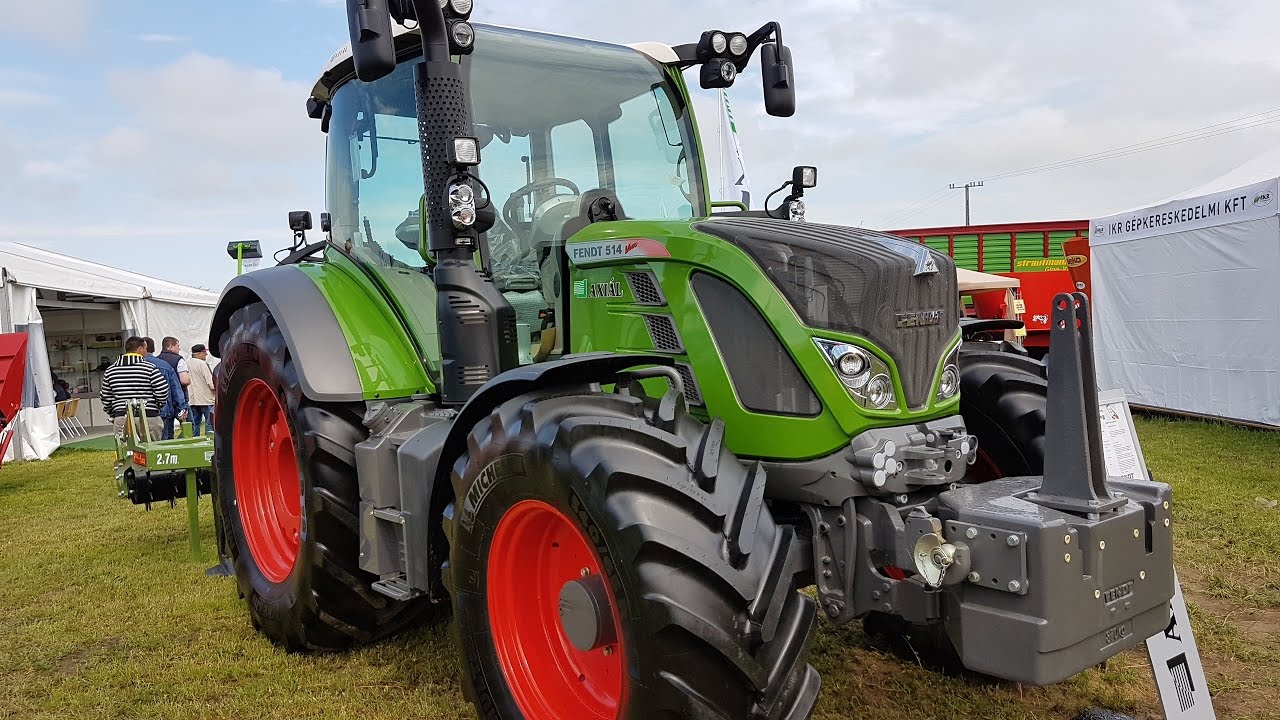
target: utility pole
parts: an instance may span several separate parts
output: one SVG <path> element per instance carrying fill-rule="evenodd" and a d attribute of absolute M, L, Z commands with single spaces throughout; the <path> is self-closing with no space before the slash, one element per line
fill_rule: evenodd
<path fill-rule="evenodd" d="M 972 181 L 964 184 L 965 185 L 950 184 L 950 189 L 959 189 L 963 188 L 965 196 L 965 226 L 970 226 L 970 189 L 983 186 L 983 181 Z"/>

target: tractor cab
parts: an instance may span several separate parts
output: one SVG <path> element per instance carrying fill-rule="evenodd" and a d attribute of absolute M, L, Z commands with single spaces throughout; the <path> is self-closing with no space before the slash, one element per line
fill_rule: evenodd
<path fill-rule="evenodd" d="M 492 217 L 478 256 L 514 310 L 518 326 L 532 344 L 531 359 L 544 359 L 564 353 L 564 335 L 543 346 L 540 334 L 565 315 L 566 279 L 563 273 L 565 240 L 603 211 L 617 219 L 690 220 L 710 213 L 694 119 L 686 104 L 681 78 L 649 55 L 627 47 L 504 28 L 476 26 L 476 51 L 461 60 L 473 88 L 471 101 L 482 164 L 476 170 L 482 204 Z M 328 87 L 322 78 L 314 95 L 329 102 L 327 194 L 334 243 L 385 276 L 393 269 L 425 269 L 431 261 L 420 220 L 422 172 L 413 63 L 401 63 L 388 75 L 369 83 L 352 77 Z"/>

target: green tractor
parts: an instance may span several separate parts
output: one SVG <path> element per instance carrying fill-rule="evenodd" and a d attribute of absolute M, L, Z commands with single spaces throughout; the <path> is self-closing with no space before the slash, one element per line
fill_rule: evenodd
<path fill-rule="evenodd" d="M 712 202 L 684 70 L 696 67 L 702 88 L 728 87 L 759 53 L 767 112 L 788 117 L 795 109 L 793 61 L 776 22 L 751 33 L 708 31 L 690 45 L 617 45 L 469 23 L 471 0 L 348 0 L 352 45 L 333 57 L 307 104 L 328 138 L 324 241 L 306 244 L 310 214 L 291 213 L 296 248 L 275 267 L 240 276 L 222 295 L 209 340 L 221 353 L 215 460 L 219 547 L 259 631 L 290 650 L 334 650 L 378 640 L 449 607 L 465 669 L 462 690 L 483 718 L 807 718 L 821 685 L 807 650 L 818 620 L 893 619 L 943 639 L 966 668 L 1017 682 L 1050 684 L 1103 661 L 1163 628 L 1173 587 L 1168 486 L 1106 479 L 1099 437 L 1087 306 L 1082 298 L 1058 297 L 1050 368 L 991 343 L 965 340 L 952 259 L 881 232 L 803 223 L 803 192 L 817 183 L 815 168 L 796 168 L 788 199 L 769 211 Z"/>

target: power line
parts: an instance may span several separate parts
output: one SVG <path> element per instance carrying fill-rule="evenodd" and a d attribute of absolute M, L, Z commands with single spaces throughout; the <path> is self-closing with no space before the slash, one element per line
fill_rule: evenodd
<path fill-rule="evenodd" d="M 947 186 L 943 186 L 912 203 L 897 210 L 889 215 L 885 216 L 878 221 L 878 225 L 886 225 L 896 219 L 904 213 L 908 213 L 919 205 L 937 197 L 940 193 L 944 196 L 951 189 Z"/>
<path fill-rule="evenodd" d="M 1107 150 L 1045 164 L 1020 169 L 982 178 L 984 180 L 994 180 L 1056 169 L 1060 166 L 1070 166 L 1130 155 L 1142 152 L 1247 129 L 1280 121 L 1280 108 L 1271 110 L 1137 143 L 1121 146 Z M 1249 123 L 1232 127 L 1223 127 L 1247 121 Z"/>
<path fill-rule="evenodd" d="M 1089 156 L 1084 159 L 1062 161 L 1043 166 L 1039 166 L 988 177 L 983 180 L 999 180 L 1035 174 L 1124 157 L 1204 139 L 1215 137 L 1280 122 L 1280 116 L 1246 125 L 1227 128 L 1167 142 L 1146 145 L 1130 150 L 1095 157 Z"/>
<path fill-rule="evenodd" d="M 902 225 L 907 220 L 939 205 L 951 197 L 944 194 L 932 202 L 904 216 L 897 218 L 894 222 L 894 224 Z"/>
<path fill-rule="evenodd" d="M 981 178 L 977 182 L 1001 180 L 1053 171 L 1132 155 L 1255 128 L 1280 122 L 1280 108 L 1270 110 L 1136 143 L 1115 147 L 1107 150 L 997 174 Z M 887 226 L 891 223 L 899 224 L 936 206 L 947 199 L 947 192 L 951 187 L 945 186 L 881 219 L 879 226 Z"/>

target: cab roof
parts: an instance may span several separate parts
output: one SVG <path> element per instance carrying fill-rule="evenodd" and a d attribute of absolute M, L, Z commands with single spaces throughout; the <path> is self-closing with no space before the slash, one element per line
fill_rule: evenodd
<path fill-rule="evenodd" d="M 328 101 L 335 86 L 351 77 L 354 73 L 354 64 L 351 46 L 348 42 L 330 57 L 324 70 L 312 89 L 312 96 L 319 100 Z M 404 57 L 414 55 L 419 43 L 417 26 L 409 27 L 393 21 L 392 34 L 398 57 Z M 677 52 L 669 45 L 655 42 L 641 42 L 618 47 L 628 47 L 645 55 L 662 64 L 669 64 L 678 62 Z M 512 30 L 542 35 L 553 35 L 549 33 L 505 26 L 476 24 L 477 28 L 486 28 Z M 554 35 L 558 37 L 572 38 L 594 43 L 601 42 L 573 36 Z"/>

